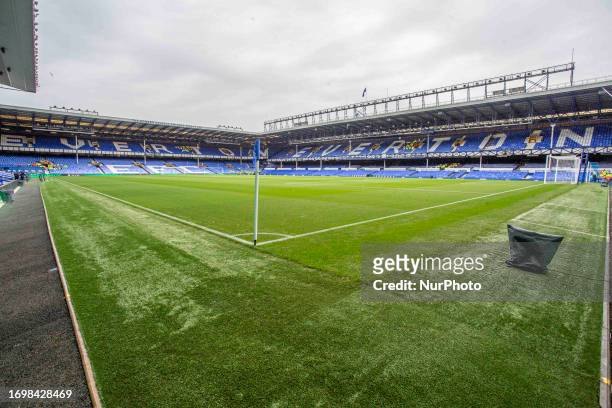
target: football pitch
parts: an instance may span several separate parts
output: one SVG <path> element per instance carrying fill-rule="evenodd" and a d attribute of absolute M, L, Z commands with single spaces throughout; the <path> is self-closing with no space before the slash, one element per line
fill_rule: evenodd
<path fill-rule="evenodd" d="M 261 177 L 259 245 L 255 250 L 250 244 L 253 226 L 253 176 L 186 176 L 101 176 L 56 178 L 42 185 L 51 226 L 103 402 L 108 406 L 258 406 L 281 407 L 306 406 L 484 406 L 597 406 L 602 304 L 594 300 L 575 302 L 365 302 L 360 295 L 361 256 L 363 245 L 415 242 L 462 243 L 507 241 L 506 223 L 564 236 L 567 250 L 552 263 L 551 270 L 589 266 L 582 273 L 603 291 L 602 278 L 608 192 L 595 185 L 546 185 L 534 182 L 314 177 Z M 573 243 L 597 249 L 585 252 L 571 249 Z"/>

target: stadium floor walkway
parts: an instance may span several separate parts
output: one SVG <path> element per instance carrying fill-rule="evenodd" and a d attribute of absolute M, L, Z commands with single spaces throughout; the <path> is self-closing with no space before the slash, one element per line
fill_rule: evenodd
<path fill-rule="evenodd" d="M 31 389 L 71 389 L 75 395 L 68 402 L 41 403 L 46 406 L 69 406 L 82 407 L 91 405 L 82 365 L 56 265 L 46 227 L 46 222 L 40 192 L 40 183 L 36 180 L 28 183 L 16 193 L 14 202 L 0 208 L 0 393 L 5 394 L 8 388 Z M 7 406 L 40 406 L 41 400 L 11 404 Z M 5 396 L 0 394 L 0 406 L 6 406 Z"/>

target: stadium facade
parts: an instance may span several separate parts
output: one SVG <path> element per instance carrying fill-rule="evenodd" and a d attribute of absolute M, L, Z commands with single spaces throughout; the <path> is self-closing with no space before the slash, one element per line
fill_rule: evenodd
<path fill-rule="evenodd" d="M 612 76 L 574 82 L 574 63 L 570 63 L 386 98 L 366 101 L 264 122 L 264 132 L 249 132 L 233 128 L 215 128 L 101 116 L 95 113 L 60 109 L 38 109 L 0 105 L 0 168 L 7 172 L 26 171 L 31 173 L 72 174 L 183 174 L 238 173 L 251 171 L 252 144 L 258 137 L 264 142 L 265 174 L 498 179 L 543 179 L 546 155 L 573 155 L 581 157 L 582 169 L 604 171 L 612 167 Z"/>

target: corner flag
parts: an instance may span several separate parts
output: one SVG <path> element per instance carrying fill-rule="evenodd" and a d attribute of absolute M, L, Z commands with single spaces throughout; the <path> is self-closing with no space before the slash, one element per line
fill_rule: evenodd
<path fill-rule="evenodd" d="M 259 187 L 259 171 L 260 149 L 260 139 L 256 139 L 253 149 L 253 164 L 255 176 L 255 182 L 254 205 L 254 223 L 253 240 L 253 244 L 255 247 L 257 243 L 258 229 L 258 209 Z"/>
<path fill-rule="evenodd" d="M 253 150 L 253 167 L 257 166 L 256 165 L 256 163 L 260 158 L 260 139 L 256 139 L 255 142 Z"/>

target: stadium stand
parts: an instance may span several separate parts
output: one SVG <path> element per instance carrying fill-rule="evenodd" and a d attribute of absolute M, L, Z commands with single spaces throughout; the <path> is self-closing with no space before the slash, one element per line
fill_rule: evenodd
<path fill-rule="evenodd" d="M 235 146 L 194 146 L 165 142 L 147 144 L 147 155 L 155 158 L 144 161 L 142 145 L 132 142 L 123 142 L 110 140 L 74 139 L 48 136 L 1 134 L 0 147 L 4 150 L 0 156 L 0 168 L 35 172 L 44 170 L 58 174 L 157 174 L 206 173 L 229 174 L 249 171 L 249 164 L 236 161 L 219 161 L 241 157 Z M 285 147 L 272 152 L 268 161 L 272 164 L 298 161 L 309 162 L 323 160 L 327 161 L 405 159 L 421 157 L 425 154 L 436 154 L 440 157 L 455 157 L 463 153 L 495 153 L 546 154 L 550 148 L 550 129 L 505 132 L 497 131 L 469 135 L 453 134 L 430 137 L 428 151 L 427 141 L 419 137 L 400 140 L 348 141 L 343 143 Z M 612 125 L 567 126 L 557 130 L 553 142 L 554 148 L 586 150 L 612 146 Z M 477 167 L 451 161 L 440 164 L 437 170 L 427 169 L 413 173 L 413 177 L 475 178 L 479 175 L 460 175 L 451 170 Z M 519 179 L 521 174 L 507 175 L 504 170 L 538 168 L 542 168 L 544 163 L 531 163 L 523 165 L 516 163 L 487 163 L 478 171 L 485 171 L 496 168 L 503 170 L 485 175 L 479 178 Z M 309 169 L 313 174 L 324 175 L 368 176 L 374 172 L 351 169 L 352 173 L 331 173 Z M 265 169 L 264 174 L 293 175 L 295 171 Z M 199 168 L 193 160 L 175 159 L 190 158 L 195 155 L 202 159 Z M 24 151 L 37 153 L 37 155 L 23 155 L 14 153 Z M 376 175 L 392 176 L 391 172 Z M 76 157 L 77 151 L 81 157 L 79 161 Z M 345 166 L 340 166 L 341 171 L 345 171 Z"/>
<path fill-rule="evenodd" d="M 11 133 L 3 133 L 0 137 L 0 145 L 5 149 L 28 149 L 39 152 L 57 154 L 74 154 L 76 150 L 80 153 L 119 154 L 126 156 L 142 156 L 144 151 L 143 143 L 119 140 L 96 140 L 89 138 L 58 137 L 45 135 L 27 135 Z M 238 157 L 241 151 L 235 146 L 224 145 L 218 146 L 199 146 L 195 144 L 164 142 L 146 144 L 146 153 L 151 155 L 190 156 L 197 155 L 201 157 L 220 158 Z M 248 151 L 242 153 L 247 156 Z"/>
<path fill-rule="evenodd" d="M 517 151 L 548 152 L 551 144 L 550 128 L 543 129 L 505 132 L 500 130 L 484 133 L 478 133 L 469 135 L 461 134 L 452 134 L 436 135 L 429 137 L 429 149 L 427 149 L 427 139 L 421 137 L 391 140 L 347 141 L 342 143 L 315 145 L 289 146 L 271 154 L 270 161 L 275 162 L 292 160 L 331 159 L 347 159 L 393 158 L 417 156 L 434 153 L 451 155 L 462 153 Z M 556 130 L 553 142 L 553 148 L 586 149 L 612 146 L 612 125 L 595 125 L 593 126 L 575 126 L 563 127 Z"/>
<path fill-rule="evenodd" d="M 104 174 L 234 174 L 248 171 L 251 166 L 247 163 L 228 161 L 201 161 L 199 167 L 197 161 L 183 160 L 164 160 L 150 159 L 145 162 L 142 158 L 136 159 L 100 157 L 93 158 L 83 156 L 78 160 L 74 157 L 59 156 L 9 155 L 0 154 L 0 169 L 10 172 L 17 171 L 24 171 L 30 173 L 42 173 L 67 175 Z"/>
<path fill-rule="evenodd" d="M 237 128 L 219 126 L 215 128 L 103 116 L 89 112 L 73 112 L 0 105 L 0 170 L 63 175 L 101 174 L 153 175 L 158 174 L 233 174 L 251 172 L 252 145 L 257 138 L 263 140 L 262 173 L 266 175 L 526 180 L 542 180 L 546 169 L 546 157 L 570 155 L 580 159 L 581 169 L 589 169 L 594 174 L 611 171 L 609 158 L 612 153 L 612 99 L 605 96 L 612 85 L 612 77 L 573 81 L 574 62 L 477 81 L 340 106 L 264 121 L 264 132 L 250 132 Z M 506 87 L 515 82 L 537 81 L 538 87 Z M 570 73 L 570 82 L 550 83 L 549 79 Z M 484 90 L 483 96 L 470 96 L 471 88 Z M 464 99 L 456 99 L 457 89 L 468 90 Z"/>
<path fill-rule="evenodd" d="M 4 171 L 0 171 L 0 186 L 4 185 L 14 180 L 14 176 L 13 173 Z"/>
<path fill-rule="evenodd" d="M 298 146 L 287 146 L 272 153 L 269 160 L 275 162 L 290 160 L 329 159 L 346 159 L 420 156 L 426 153 L 468 153 L 528 150 L 535 152 L 549 151 L 550 145 L 550 128 L 529 131 L 513 131 L 509 132 L 497 131 L 469 135 L 461 134 L 448 134 L 430 137 L 428 150 L 426 139 L 417 137 L 391 140 L 375 140 L 354 142 L 348 141 L 342 143 Z M 75 139 L 60 137 L 7 134 L 0 135 L 0 145 L 4 151 L 27 151 L 52 154 L 85 154 L 135 156 L 143 156 L 143 145 L 130 141 Z M 562 127 L 556 132 L 553 142 L 553 148 L 573 148 L 584 149 L 612 146 L 612 125 Z M 172 157 L 189 156 L 196 156 L 213 159 L 223 159 L 240 157 L 240 153 L 235 146 L 196 146 L 165 142 L 147 144 L 147 155 Z M 241 153 L 247 158 L 250 151 Z"/>
<path fill-rule="evenodd" d="M 467 179 L 514 180 L 525 180 L 534 179 L 535 175 L 540 173 L 543 178 L 543 172 L 517 171 L 512 170 L 502 171 L 498 171 L 475 169 L 460 171 L 452 171 L 436 169 L 425 170 L 417 169 L 388 169 L 370 170 L 356 169 L 350 170 L 346 169 L 336 170 L 318 170 L 296 169 L 283 169 L 265 168 L 263 174 L 267 175 L 302 176 L 343 176 L 395 178 L 421 178 L 444 179 L 458 179 L 462 178 Z"/>

